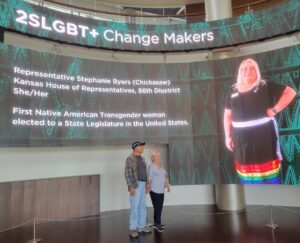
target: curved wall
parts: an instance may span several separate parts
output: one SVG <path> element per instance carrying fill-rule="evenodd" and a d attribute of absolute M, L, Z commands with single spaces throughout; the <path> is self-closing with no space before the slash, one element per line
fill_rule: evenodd
<path fill-rule="evenodd" d="M 125 181 L 123 177 L 124 160 L 130 151 L 127 146 L 112 146 L 110 147 L 96 147 L 90 148 L 86 147 L 74 148 L 14 149 L 1 149 L 1 154 L 0 165 L 2 169 L 0 175 L 0 181 L 10 181 L 43 178 L 66 176 L 86 174 L 101 174 L 100 210 L 105 211 L 129 208 L 128 195 L 126 189 Z M 108 59 L 120 62 L 141 62 L 150 63 L 181 62 L 184 56 L 184 61 L 189 62 L 219 58 L 227 58 L 230 56 L 242 56 L 286 46 L 299 45 L 299 41 L 294 36 L 290 36 L 280 39 L 254 45 L 241 47 L 230 52 L 205 52 L 188 54 L 146 55 L 127 53 L 114 53 L 104 52 L 69 46 L 54 44 L 50 42 L 38 40 L 13 34 L 6 34 L 5 39 L 5 43 L 10 44 L 21 45 L 27 48 L 49 51 L 56 54 L 69 55 L 73 55 L 79 57 L 84 57 L 88 56 L 93 59 Z M 281 205 L 292 206 L 300 206 L 299 187 L 283 186 L 245 186 L 246 200 L 247 204 Z M 214 191 L 213 185 L 196 185 L 194 186 L 172 186 L 172 193 L 166 195 L 166 205 L 211 204 L 215 204 Z M 164 153 L 164 160 L 167 161 L 167 148 L 163 146 L 159 148 Z M 144 156 L 149 158 L 150 149 L 148 147 Z M 148 200 L 148 205 L 151 205 Z"/>
<path fill-rule="evenodd" d="M 267 39 L 297 31 L 300 29 L 299 13 L 300 9 L 300 3 L 296 0 L 289 1 L 285 4 L 267 9 L 263 11 L 249 13 L 233 18 L 229 18 L 220 20 L 187 24 L 165 25 L 154 24 L 154 25 L 122 23 L 100 19 L 95 19 L 88 16 L 84 17 L 64 13 L 40 6 L 31 4 L 18 0 L 14 0 L 1 3 L 0 22 L 0 26 L 8 30 L 48 39 L 74 44 L 111 50 L 151 52 L 170 52 L 203 50 L 236 45 Z"/>
<path fill-rule="evenodd" d="M 106 147 L 48 148 L 39 149 L 31 148 L 25 149 L 5 148 L 1 148 L 1 154 L 0 165 L 2 169 L 0 173 L 0 181 L 11 181 L 66 176 L 86 174 L 101 174 L 100 211 L 105 211 L 129 208 L 128 195 L 123 174 L 125 157 L 130 153 L 130 149 L 126 146 L 110 146 Z M 195 62 L 219 59 L 231 57 L 244 56 L 252 54 L 299 44 L 298 38 L 293 35 L 257 44 L 216 50 L 189 53 L 155 54 L 117 53 L 119 52 L 102 51 L 80 47 L 75 47 L 67 45 L 62 45 L 48 41 L 39 40 L 11 33 L 5 33 L 5 43 L 9 44 L 18 45 L 31 49 L 47 51 L 55 54 L 80 57 L 98 60 L 107 60 L 117 62 L 167 63 Z M 293 206 L 300 206 L 299 187 L 273 186 L 246 186 L 246 204 L 266 204 Z M 214 189 L 212 185 L 197 185 L 195 186 L 172 186 L 172 192 L 166 196 L 166 205 L 199 204 L 215 204 Z M 160 145 L 159 147 L 163 154 L 164 161 L 168 160 L 166 146 Z M 150 148 L 155 145 L 150 145 L 145 152 L 145 156 L 149 158 Z"/>

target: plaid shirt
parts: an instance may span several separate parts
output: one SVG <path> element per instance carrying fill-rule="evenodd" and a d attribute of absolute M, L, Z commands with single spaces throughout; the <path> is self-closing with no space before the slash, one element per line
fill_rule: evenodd
<path fill-rule="evenodd" d="M 127 157 L 125 165 L 125 176 L 128 187 L 128 191 L 130 188 L 130 186 L 133 186 L 135 188 L 137 188 L 138 183 L 137 168 L 137 159 L 135 155 L 131 154 L 131 155 Z M 142 159 L 145 164 L 145 165 L 147 169 L 147 166 L 144 158 L 142 156 Z"/>

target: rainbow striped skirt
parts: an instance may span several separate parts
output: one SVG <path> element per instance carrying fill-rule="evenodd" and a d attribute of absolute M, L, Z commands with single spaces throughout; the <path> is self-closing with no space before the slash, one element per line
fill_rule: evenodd
<path fill-rule="evenodd" d="M 279 159 L 275 159 L 275 160 L 264 162 L 266 163 L 258 164 L 240 164 L 239 162 L 235 161 L 235 165 L 240 181 L 241 184 L 280 184 L 281 182 L 281 163 Z"/>

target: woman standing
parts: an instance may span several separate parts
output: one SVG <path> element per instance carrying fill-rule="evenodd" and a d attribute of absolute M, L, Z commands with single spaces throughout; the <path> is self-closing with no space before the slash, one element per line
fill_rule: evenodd
<path fill-rule="evenodd" d="M 267 82 L 261 78 L 261 74 L 257 63 L 252 59 L 246 59 L 240 65 L 237 80 L 227 97 L 224 114 L 224 126 L 226 147 L 234 153 L 234 161 L 241 183 L 249 184 L 277 184 L 281 182 L 280 174 L 282 157 L 280 151 L 277 125 L 274 116 L 288 106 L 297 93 L 290 87 L 281 85 L 271 82 Z"/>
<path fill-rule="evenodd" d="M 161 165 L 160 156 L 160 152 L 157 150 L 153 150 L 151 153 L 151 158 L 152 164 L 149 166 L 148 171 L 148 177 L 150 185 L 150 195 L 151 199 L 154 209 L 154 222 L 153 226 L 157 231 L 162 232 L 165 230 L 165 225 L 161 224 L 161 215 L 163 207 L 164 197 L 165 187 L 167 188 L 167 192 L 170 192 L 170 187 L 166 172 L 162 166 Z"/>

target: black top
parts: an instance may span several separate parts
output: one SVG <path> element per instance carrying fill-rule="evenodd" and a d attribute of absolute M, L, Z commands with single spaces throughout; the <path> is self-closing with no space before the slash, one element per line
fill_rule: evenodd
<path fill-rule="evenodd" d="M 234 147 L 234 160 L 241 164 L 259 164 L 276 159 L 277 159 L 277 139 L 275 127 L 273 121 L 270 121 L 262 125 L 239 128 L 233 127 L 232 132 Z M 226 103 L 226 108 L 232 110 L 232 122 L 240 122 L 253 120 L 265 117 L 267 117 L 267 109 L 272 108 L 277 103 L 285 88 L 286 87 L 272 82 L 268 82 L 266 85 L 262 84 L 257 87 L 255 87 L 251 90 L 243 93 L 240 93 L 232 89 L 227 96 Z"/>
<path fill-rule="evenodd" d="M 137 162 L 137 174 L 138 180 L 141 180 L 146 181 L 147 177 L 147 171 L 146 166 L 141 156 L 136 156 Z"/>
<path fill-rule="evenodd" d="M 266 117 L 266 110 L 273 107 L 277 102 L 282 94 L 285 88 L 285 86 L 272 82 L 267 82 L 267 85 L 261 84 L 257 87 L 255 87 L 251 90 L 246 92 L 241 93 L 232 89 L 227 96 L 226 101 L 225 108 L 232 110 L 232 120 L 236 122 L 243 121 L 247 121 L 256 119 Z"/>

